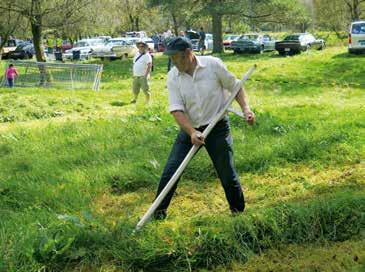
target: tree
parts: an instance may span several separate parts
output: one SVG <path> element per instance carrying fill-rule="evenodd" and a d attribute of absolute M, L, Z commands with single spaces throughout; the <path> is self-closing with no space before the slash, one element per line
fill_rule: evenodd
<path fill-rule="evenodd" d="M 0 17 L 0 59 L 1 61 L 3 47 L 4 47 L 10 37 L 14 34 L 18 27 L 22 24 L 22 19 L 21 21 L 22 16 L 10 10 L 5 10 Z"/>
<path fill-rule="evenodd" d="M 126 15 L 125 19 L 127 20 L 127 30 L 132 31 L 140 31 L 141 29 L 141 18 L 143 18 L 146 13 L 146 5 L 144 0 L 119 0 L 121 1 L 117 1 L 117 9 L 122 13 L 120 14 Z"/>
<path fill-rule="evenodd" d="M 0 5 L 0 11 L 10 11 L 22 15 L 29 21 L 33 38 L 33 42 L 37 61 L 45 62 L 42 46 L 42 31 L 45 27 L 56 28 L 67 25 L 72 25 L 82 20 L 84 18 L 77 12 L 92 3 L 92 0 L 4 0 Z"/>
<path fill-rule="evenodd" d="M 348 26 L 349 17 L 346 8 L 345 4 L 343 0 L 316 0 L 314 2 L 315 14 L 315 18 L 317 26 L 322 29 L 334 31 L 340 39 L 342 36 L 341 32 L 346 30 Z"/>
<path fill-rule="evenodd" d="M 354 21 L 359 20 L 361 17 L 361 15 L 365 8 L 365 0 L 343 0 L 348 9 L 352 21 Z"/>
<path fill-rule="evenodd" d="M 237 16 L 251 25 L 252 30 L 256 30 L 258 25 L 269 22 L 278 24 L 288 22 L 288 21 L 292 22 L 294 18 L 298 19 L 302 16 L 301 26 L 303 28 L 307 27 L 310 17 L 305 15 L 307 13 L 302 4 L 294 0 L 244 0 L 240 1 L 232 0 L 196 0 L 195 3 L 200 5 L 199 14 L 206 14 L 211 18 L 214 41 L 213 46 L 213 53 L 219 53 L 223 51 L 222 34 L 223 18 L 226 16 Z"/>
<path fill-rule="evenodd" d="M 316 19 L 317 23 L 320 28 L 328 29 L 335 32 L 339 38 L 343 38 L 343 34 L 340 32 L 346 31 L 348 27 L 350 21 L 354 21 L 360 19 L 365 10 L 365 0 L 314 0 L 315 14 Z"/>
<path fill-rule="evenodd" d="M 191 4 L 192 1 L 182 0 L 148 0 L 147 2 L 149 7 L 159 7 L 161 11 L 162 15 L 164 15 L 168 17 L 172 22 L 173 28 L 175 35 L 179 35 L 179 31 L 185 24 L 185 29 L 187 24 L 188 19 L 191 14 L 192 8 L 188 9 L 185 7 L 189 6 L 193 6 Z"/>

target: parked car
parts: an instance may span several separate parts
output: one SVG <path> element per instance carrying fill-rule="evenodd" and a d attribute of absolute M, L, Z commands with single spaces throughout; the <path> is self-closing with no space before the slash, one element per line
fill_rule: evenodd
<path fill-rule="evenodd" d="M 73 47 L 72 43 L 66 40 L 65 39 L 62 43 L 62 47 L 61 48 L 63 53 L 70 49 L 74 48 Z"/>
<path fill-rule="evenodd" d="M 298 33 L 296 34 L 292 34 L 285 37 L 283 41 L 276 42 L 275 44 L 275 48 L 279 53 L 281 55 L 290 54 L 290 55 L 302 52 L 302 51 L 306 51 L 310 49 L 314 49 L 321 50 L 325 48 L 325 41 L 322 39 L 316 39 L 312 34 L 308 33 Z"/>
<path fill-rule="evenodd" d="M 1 52 L 3 60 L 4 59 L 8 59 L 9 57 L 10 52 L 15 51 L 18 46 L 25 43 L 24 41 L 16 39 L 9 39 L 6 43 L 4 47 L 2 48 L 2 52 Z"/>
<path fill-rule="evenodd" d="M 105 44 L 107 42 L 113 37 L 109 36 L 99 36 L 95 38 L 100 39 L 102 39 Z"/>
<path fill-rule="evenodd" d="M 94 57 L 101 58 L 106 58 L 113 59 L 134 56 L 137 51 L 137 49 L 133 43 L 126 40 L 126 38 L 111 38 L 107 43 L 97 46 L 93 48 L 92 56 Z"/>
<path fill-rule="evenodd" d="M 245 34 L 241 36 L 236 40 L 231 42 L 231 47 L 234 52 L 234 53 L 249 52 L 258 53 L 262 53 L 265 51 L 274 51 L 275 49 L 275 39 L 265 34 L 266 35 L 255 33 L 248 33 L 250 34 Z"/>
<path fill-rule="evenodd" d="M 240 36 L 241 35 L 229 35 L 225 37 L 223 41 L 223 45 L 225 50 L 232 50 L 231 45 L 232 41 L 236 41 Z"/>
<path fill-rule="evenodd" d="M 126 32 L 125 35 L 126 37 L 135 38 L 142 39 L 147 38 L 147 36 L 146 32 L 142 31 L 134 31 L 130 32 Z"/>
<path fill-rule="evenodd" d="M 193 48 L 194 51 L 198 51 L 200 49 L 198 48 L 199 44 L 200 36 L 198 32 L 191 30 L 189 30 L 185 32 L 186 37 L 191 41 Z M 213 35 L 209 33 L 206 33 L 205 42 L 205 46 L 206 50 L 212 50 L 213 48 Z"/>
<path fill-rule="evenodd" d="M 150 38 L 146 38 L 142 39 L 142 40 L 147 43 L 149 49 L 152 53 L 154 50 L 154 41 Z"/>
<path fill-rule="evenodd" d="M 88 59 L 92 56 L 93 48 L 104 43 L 102 39 L 84 39 L 75 43 L 73 48 L 68 50 L 63 54 L 63 58 L 73 60 L 75 53 L 76 55 L 79 54 L 79 58 L 82 60 L 84 59 Z"/>
<path fill-rule="evenodd" d="M 17 59 L 31 59 L 35 54 L 35 52 L 34 47 L 32 43 L 26 42 L 28 43 L 23 43 L 17 46 L 15 50 L 8 53 L 8 58 L 16 60 Z"/>
<path fill-rule="evenodd" d="M 350 27 L 349 36 L 349 42 L 348 49 L 349 53 L 358 53 L 365 52 L 365 21 L 356 21 L 358 22 L 353 22 Z"/>

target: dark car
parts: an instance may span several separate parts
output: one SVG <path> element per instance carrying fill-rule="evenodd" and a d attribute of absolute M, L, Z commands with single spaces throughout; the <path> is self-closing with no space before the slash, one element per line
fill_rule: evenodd
<path fill-rule="evenodd" d="M 275 44 L 275 48 L 279 53 L 280 55 L 284 55 L 288 54 L 291 55 L 299 53 L 306 51 L 310 49 L 314 49 L 321 50 L 325 48 L 325 41 L 322 39 L 316 39 L 312 34 L 308 33 L 298 33 L 296 34 L 292 34 L 285 37 L 283 41 L 276 42 Z"/>
<path fill-rule="evenodd" d="M 187 38 L 191 41 L 193 48 L 194 51 L 197 51 L 198 50 L 198 46 L 200 38 L 200 37 L 199 33 L 193 30 L 189 30 L 185 31 L 186 38 Z"/>
<path fill-rule="evenodd" d="M 23 44 L 25 44 L 25 42 L 21 40 L 15 39 L 9 39 L 6 43 L 2 50 L 2 58 L 4 59 L 8 59 L 11 52 L 15 50 L 16 50 L 17 47 Z"/>
<path fill-rule="evenodd" d="M 247 52 L 258 53 L 262 53 L 265 51 L 271 51 L 275 50 L 275 40 L 271 37 L 269 35 L 265 35 L 253 33 L 254 34 L 245 34 L 241 36 L 236 40 L 231 42 L 231 48 L 234 52 L 235 53 Z"/>
<path fill-rule="evenodd" d="M 8 57 L 10 59 L 31 59 L 35 54 L 35 52 L 34 47 L 32 43 L 24 43 L 19 45 L 18 45 L 14 51 L 9 52 Z"/>
<path fill-rule="evenodd" d="M 232 50 L 231 45 L 232 42 L 236 40 L 241 36 L 239 35 L 226 35 L 228 36 L 224 37 L 223 44 L 225 50 Z"/>

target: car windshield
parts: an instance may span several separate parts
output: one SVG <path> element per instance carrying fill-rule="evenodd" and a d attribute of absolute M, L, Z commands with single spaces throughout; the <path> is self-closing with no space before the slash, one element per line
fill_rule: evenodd
<path fill-rule="evenodd" d="M 108 45 L 124 45 L 126 42 L 123 40 L 110 40 L 105 44 Z"/>
<path fill-rule="evenodd" d="M 104 43 L 105 42 L 101 39 L 96 39 L 98 40 L 90 40 L 89 43 L 91 46 L 99 45 Z"/>
<path fill-rule="evenodd" d="M 10 47 L 15 47 L 16 45 L 16 41 L 14 40 L 10 40 L 7 42 L 7 46 Z"/>
<path fill-rule="evenodd" d="M 226 40 L 235 40 L 240 37 L 236 35 L 231 35 L 233 36 L 227 36 Z"/>
<path fill-rule="evenodd" d="M 23 44 L 24 45 L 21 45 L 17 46 L 15 50 L 17 51 L 21 50 L 25 47 L 27 46 Z"/>
<path fill-rule="evenodd" d="M 85 47 L 90 45 L 88 43 L 84 41 L 79 41 L 81 42 L 77 42 L 75 45 L 75 47 Z"/>
<path fill-rule="evenodd" d="M 286 39 L 283 40 L 288 41 L 299 41 L 299 37 L 301 36 L 298 35 L 290 35 L 284 38 Z"/>
<path fill-rule="evenodd" d="M 358 24 L 353 24 L 352 29 L 352 34 L 365 34 L 365 23 L 356 23 Z"/>
<path fill-rule="evenodd" d="M 258 35 L 243 35 L 238 39 L 243 40 L 256 40 L 258 37 Z"/>

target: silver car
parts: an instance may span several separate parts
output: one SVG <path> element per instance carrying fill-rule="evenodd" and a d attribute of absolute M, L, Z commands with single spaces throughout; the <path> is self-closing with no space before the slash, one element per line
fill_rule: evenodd
<path fill-rule="evenodd" d="M 271 51 L 275 50 L 275 39 L 274 39 L 268 35 L 264 35 L 255 33 L 250 34 L 249 32 L 249 34 L 245 34 L 241 36 L 236 40 L 231 42 L 231 49 L 235 52 L 233 53 L 249 52 L 258 53 L 262 53 L 265 51 Z"/>
<path fill-rule="evenodd" d="M 84 39 L 77 42 L 76 43 L 73 48 L 68 50 L 63 54 L 63 58 L 66 59 L 72 60 L 74 59 L 78 59 L 83 60 L 88 59 L 92 56 L 93 48 L 103 44 L 104 43 L 103 39 L 99 39 L 95 38 L 97 39 Z"/>
<path fill-rule="evenodd" d="M 358 22 L 353 22 L 350 27 L 349 36 L 349 42 L 348 49 L 349 53 L 356 53 L 365 52 L 365 21 L 356 21 Z"/>
<path fill-rule="evenodd" d="M 126 40 L 126 38 L 111 38 L 107 43 L 97 46 L 93 48 L 92 56 L 96 58 L 100 58 L 103 59 L 105 58 L 114 59 L 126 57 L 133 57 L 137 51 L 137 49 L 133 43 Z"/>

